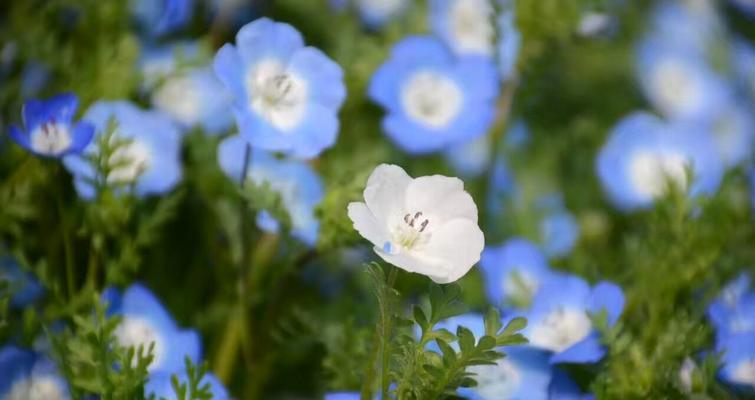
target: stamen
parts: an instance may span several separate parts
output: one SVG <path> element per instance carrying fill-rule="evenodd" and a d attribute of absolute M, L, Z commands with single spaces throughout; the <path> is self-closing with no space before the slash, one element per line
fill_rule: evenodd
<path fill-rule="evenodd" d="M 404 217 L 404 222 L 408 224 L 410 223 L 409 218 L 410 218 L 410 214 L 407 213 Z"/>
<path fill-rule="evenodd" d="M 424 231 L 428 225 L 429 224 L 429 220 L 425 219 L 421 225 L 421 227 L 419 231 L 420 233 Z"/>

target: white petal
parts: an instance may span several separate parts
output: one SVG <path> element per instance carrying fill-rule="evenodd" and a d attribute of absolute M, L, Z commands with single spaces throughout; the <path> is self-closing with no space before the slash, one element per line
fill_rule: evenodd
<path fill-rule="evenodd" d="M 386 261 L 408 272 L 417 273 L 427 276 L 437 283 L 447 283 L 448 272 L 447 265 L 441 260 L 424 257 L 418 257 L 416 254 L 405 252 L 394 254 L 389 254 L 377 247 L 373 249 L 378 255 Z"/>
<path fill-rule="evenodd" d="M 348 217 L 352 220 L 354 228 L 365 238 L 374 244 L 375 246 L 382 247 L 387 240 L 387 234 L 383 228 L 384 224 L 379 223 L 365 203 L 359 202 L 353 202 L 348 205 Z"/>
<path fill-rule="evenodd" d="M 412 179 L 402 168 L 395 165 L 380 164 L 372 173 L 368 179 L 367 185 L 364 191 L 364 197 L 367 205 L 372 213 L 378 221 L 387 221 L 392 216 L 404 211 L 404 194 Z"/>
<path fill-rule="evenodd" d="M 423 253 L 441 260 L 447 265 L 448 273 L 444 281 L 434 280 L 439 283 L 448 283 L 456 281 L 463 276 L 479 261 L 481 253 L 484 247 L 484 235 L 476 223 L 467 219 L 457 218 L 447 222 L 437 229 L 433 230 L 431 239 L 426 247 L 422 249 Z"/>
<path fill-rule="evenodd" d="M 457 178 L 438 175 L 415 178 L 406 191 L 406 209 L 411 212 L 420 211 L 431 218 L 431 224 L 437 226 L 447 221 L 458 218 L 464 218 L 476 223 L 478 219 L 478 211 L 473 199 L 464 189 L 462 181 Z"/>

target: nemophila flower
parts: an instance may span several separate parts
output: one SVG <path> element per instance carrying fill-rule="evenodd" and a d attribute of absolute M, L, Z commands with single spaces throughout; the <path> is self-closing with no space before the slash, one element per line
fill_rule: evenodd
<path fill-rule="evenodd" d="M 508 3 L 497 19 L 499 37 L 497 46 L 498 64 L 501 80 L 506 81 L 514 77 L 516 64 L 517 63 L 522 41 L 521 34 L 516 25 L 516 15 L 513 1 Z"/>
<path fill-rule="evenodd" d="M 564 206 L 561 194 L 552 194 L 541 197 L 537 202 L 537 205 L 544 214 L 539 224 L 540 236 L 540 242 L 546 254 L 550 257 L 562 257 L 568 254 L 572 250 L 578 239 L 580 234 L 580 227 L 575 217 Z"/>
<path fill-rule="evenodd" d="M 440 41 L 434 38 L 417 36 L 404 39 L 393 47 L 390 58 L 374 73 L 369 86 L 369 97 L 386 109 L 387 113 L 382 122 L 383 129 L 394 142 L 409 153 L 428 153 L 471 140 L 485 133 L 493 120 L 495 110 L 494 101 L 497 95 L 497 78 L 494 65 L 490 60 L 480 57 L 454 57 Z"/>
<path fill-rule="evenodd" d="M 530 309 L 526 316 L 529 325 L 522 332 L 532 346 L 551 352 L 550 363 L 590 363 L 599 361 L 605 355 L 605 348 L 601 345 L 599 337 L 593 326 L 592 315 L 600 315 L 604 311 L 609 325 L 615 324 L 624 308 L 624 297 L 621 289 L 613 283 L 601 282 L 592 287 L 581 278 L 574 276 L 559 276 L 546 282 L 540 288 L 534 298 Z"/>
<path fill-rule="evenodd" d="M 24 103 L 22 113 L 24 129 L 14 126 L 10 127 L 9 136 L 18 144 L 36 155 L 47 157 L 59 157 L 80 152 L 91 142 L 94 130 L 91 124 L 84 122 L 77 123 L 73 121 L 78 105 L 78 98 L 72 94 L 61 94 L 46 100 L 29 100 Z"/>
<path fill-rule="evenodd" d="M 724 341 L 719 344 L 718 350 L 723 352 L 722 366 L 718 374 L 722 380 L 737 388 L 750 393 L 755 392 L 755 334 L 737 334 L 726 337 Z"/>
<path fill-rule="evenodd" d="M 141 75 L 141 84 L 143 90 L 151 90 L 159 83 L 177 73 L 180 66 L 187 64 L 195 64 L 201 61 L 203 50 L 199 43 L 195 41 L 183 41 L 181 42 L 174 42 L 168 45 L 156 47 L 145 44 L 141 52 L 138 64 L 138 68 Z"/>
<path fill-rule="evenodd" d="M 342 69 L 317 48 L 305 47 L 300 33 L 290 25 L 262 18 L 241 27 L 236 37 L 236 45 L 226 44 L 216 54 L 214 64 L 216 75 L 231 92 L 234 99 L 233 110 L 240 133 L 256 148 L 273 151 L 279 151 L 299 158 L 312 158 L 335 143 L 339 125 L 337 113 L 345 98 L 345 90 Z"/>
<path fill-rule="evenodd" d="M 324 188 L 320 178 L 305 162 L 294 160 L 276 159 L 273 155 L 257 150 L 252 152 L 246 175 L 248 180 L 257 185 L 267 184 L 271 189 L 279 194 L 283 203 L 290 216 L 293 236 L 310 246 L 314 245 L 317 239 L 319 228 L 319 222 L 314 214 L 314 209 L 322 200 L 324 196 Z M 237 182 L 243 173 L 245 152 L 247 141 L 239 135 L 226 138 L 218 147 L 218 159 L 222 169 L 230 179 Z M 257 223 L 260 228 L 269 232 L 278 232 L 280 224 L 268 213 L 263 211 L 258 214 Z"/>
<path fill-rule="evenodd" d="M 465 191 L 463 182 L 459 179 L 437 175 L 412 178 L 401 168 L 395 165 L 381 164 L 373 171 L 368 180 L 364 193 L 365 202 L 353 202 L 348 205 L 348 214 L 358 232 L 374 245 L 374 251 L 384 260 L 409 272 L 419 273 L 427 276 L 437 283 L 449 283 L 457 280 L 467 273 L 479 259 L 484 246 L 484 236 L 477 224 L 477 208 L 471 196 Z"/>
<path fill-rule="evenodd" d="M 716 110 L 719 105 L 724 102 L 729 94 L 725 80 L 711 69 L 710 65 L 700 55 L 686 49 L 671 46 L 666 43 L 652 38 L 641 43 L 637 55 L 637 71 L 640 83 L 648 99 L 661 113 L 670 118 L 682 117 L 687 118 L 696 118 L 703 117 Z"/>
<path fill-rule="evenodd" d="M 441 38 L 456 54 L 465 55 L 471 54 L 476 55 L 493 56 L 495 49 L 494 43 L 496 32 L 496 28 L 494 24 L 495 11 L 490 0 L 430 0 L 429 22 L 434 34 Z"/>
<path fill-rule="evenodd" d="M 475 177 L 481 175 L 487 168 L 491 161 L 490 138 L 486 135 L 482 135 L 475 139 L 463 144 L 452 147 L 446 151 L 445 157 L 454 169 L 464 176 L 469 177 Z"/>
<path fill-rule="evenodd" d="M 653 115 L 643 112 L 635 112 L 624 118 L 614 127 L 607 142 L 601 150 L 596 163 L 597 171 L 604 188 L 612 201 L 620 208 L 627 210 L 650 207 L 655 199 L 664 195 L 672 183 L 690 195 L 711 194 L 717 190 L 722 178 L 723 168 L 710 135 L 698 132 L 696 127 L 685 124 L 668 124 Z M 688 178 L 687 169 L 691 169 L 694 180 L 690 182 Z"/>
<path fill-rule="evenodd" d="M 651 20 L 651 32 L 649 33 L 653 40 L 662 42 L 666 45 L 687 51 L 691 51 L 700 56 L 706 56 L 713 46 L 724 40 L 724 32 L 718 17 L 718 12 L 712 7 L 712 2 L 706 1 L 663 1 L 652 11 Z"/>
<path fill-rule="evenodd" d="M 95 126 L 97 136 L 106 134 L 111 121 L 116 122 L 116 128 L 112 137 L 129 141 L 116 149 L 108 159 L 111 169 L 105 180 L 107 184 L 134 188 L 136 194 L 141 196 L 164 193 L 172 189 L 181 178 L 180 143 L 180 134 L 178 126 L 168 117 L 160 112 L 143 110 L 134 104 L 126 101 L 102 102 L 93 104 L 86 113 L 83 119 Z M 97 177 L 92 165 L 85 159 L 86 155 L 96 154 L 100 151 L 98 146 L 90 146 L 84 155 L 69 156 L 64 159 L 64 164 L 74 177 L 74 181 L 77 191 L 82 198 L 89 199 L 95 197 L 95 189 L 90 182 Z"/>
<path fill-rule="evenodd" d="M 51 74 L 50 69 L 41 63 L 30 62 L 23 68 L 21 79 L 21 96 L 26 98 L 35 96 L 43 90 L 50 80 Z"/>
<path fill-rule="evenodd" d="M 67 382 L 59 375 L 55 366 L 51 360 L 35 352 L 8 345 L 0 349 L 0 398 L 8 400 L 66 400 L 71 398 Z"/>
<path fill-rule="evenodd" d="M 122 294 L 113 288 L 108 288 L 103 294 L 103 299 L 109 303 L 108 314 L 120 316 L 122 319 L 115 332 L 116 339 L 122 347 L 137 347 L 142 346 L 146 350 L 153 344 L 153 359 L 148 368 L 151 375 L 157 372 L 173 373 L 183 371 L 185 367 L 184 361 L 187 356 L 195 363 L 199 361 L 201 354 L 201 348 L 200 337 L 196 331 L 180 329 L 173 320 L 168 312 L 150 290 L 138 283 L 130 286 Z"/>
<path fill-rule="evenodd" d="M 487 247 L 482 254 L 480 267 L 485 279 L 484 280 L 487 297 L 491 304 L 522 309 L 528 308 L 541 285 L 556 274 L 549 267 L 545 256 L 536 245 L 522 238 L 515 238 L 510 240 L 503 245 Z"/>
<path fill-rule="evenodd" d="M 179 400 L 172 385 L 172 373 L 158 372 L 150 375 L 148 380 L 144 388 L 145 395 L 149 398 L 150 395 L 155 395 L 154 399 Z M 210 392 L 213 400 L 228 400 L 230 397 L 225 387 L 215 375 L 207 373 L 200 382 L 200 387 L 210 384 Z M 184 372 L 175 373 L 177 377 L 179 384 L 184 384 L 188 386 L 188 375 Z"/>
<path fill-rule="evenodd" d="M 232 125 L 233 117 L 230 111 L 231 96 L 216 76 L 210 67 L 197 67 L 177 74 L 164 81 L 155 91 L 152 96 L 152 102 L 153 106 L 171 117 L 185 128 L 200 126 L 207 134 L 218 134 L 227 130 Z"/>
<path fill-rule="evenodd" d="M 175 31 L 186 25 L 192 16 L 194 3 L 193 0 L 130 0 L 130 4 L 132 12 L 135 18 L 140 25 L 150 36 L 159 37 Z"/>
<path fill-rule="evenodd" d="M 726 285 L 717 299 L 710 304 L 707 310 L 707 315 L 715 328 L 716 332 L 717 343 L 721 342 L 731 335 L 744 334 L 752 335 L 755 341 L 755 292 L 750 290 L 750 280 L 748 275 L 744 274 L 733 281 Z"/>
<path fill-rule="evenodd" d="M 472 400 L 525 399 L 532 400 L 557 398 L 550 395 L 552 379 L 555 369 L 549 362 L 549 352 L 529 346 L 505 346 L 498 349 L 506 354 L 505 358 L 499 360 L 493 365 L 472 366 L 466 371 L 475 374 L 471 377 L 477 381 L 477 385 L 470 388 L 461 388 L 457 391 L 459 395 Z M 484 324 L 482 316 L 477 314 L 464 314 L 443 321 L 437 325 L 436 329 L 443 328 L 455 333 L 459 326 L 464 326 L 472 332 L 477 339 L 485 334 Z M 438 351 L 436 344 L 432 341 L 428 348 Z M 451 343 L 451 347 L 458 350 L 458 343 Z"/>
<path fill-rule="evenodd" d="M 733 168 L 750 159 L 755 145 L 755 119 L 751 103 L 747 100 L 733 98 L 720 107 L 718 112 L 710 116 L 707 120 L 690 122 L 696 124 L 701 124 L 710 132 L 721 160 L 726 168 Z"/>
<path fill-rule="evenodd" d="M 332 392 L 324 394 L 324 400 L 360 400 L 360 393 L 356 392 Z"/>
<path fill-rule="evenodd" d="M 410 0 L 353 0 L 358 14 L 363 24 L 370 29 L 379 29 L 403 13 L 408 7 L 411 2 Z"/>
<path fill-rule="evenodd" d="M 4 282 L 7 286 L 1 293 L 5 292 L 9 295 L 11 308 L 22 308 L 33 303 L 43 295 L 44 289 L 34 275 L 29 272 L 22 270 L 14 260 L 8 257 L 0 257 L 0 282 Z"/>

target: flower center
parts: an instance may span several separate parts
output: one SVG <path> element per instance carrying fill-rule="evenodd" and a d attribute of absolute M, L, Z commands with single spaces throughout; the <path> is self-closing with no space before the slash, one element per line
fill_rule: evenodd
<path fill-rule="evenodd" d="M 746 360 L 737 365 L 733 372 L 732 381 L 742 384 L 746 384 L 751 386 L 755 386 L 755 358 L 751 358 L 753 359 Z"/>
<path fill-rule="evenodd" d="M 286 69 L 284 65 L 275 60 L 268 60 L 260 63 L 248 71 L 246 79 L 246 87 L 250 97 L 250 107 L 266 121 L 282 131 L 287 131 L 297 126 L 303 118 L 306 110 L 308 91 L 307 83 Z"/>
<path fill-rule="evenodd" d="M 657 65 L 653 75 L 653 83 L 662 107 L 669 111 L 675 112 L 689 110 L 694 106 L 699 97 L 700 91 L 697 80 L 691 75 L 691 71 L 679 60 L 668 59 L 662 61 Z"/>
<path fill-rule="evenodd" d="M 547 317 L 534 327 L 530 340 L 534 345 L 551 350 L 556 352 L 560 352 L 570 347 L 584 338 L 589 334 L 592 328 L 592 324 L 588 316 L 583 310 L 567 309 L 561 307 L 551 312 Z"/>
<path fill-rule="evenodd" d="M 515 365 L 506 359 L 502 359 L 495 365 L 482 365 L 469 367 L 469 371 L 475 374 L 474 378 L 477 382 L 477 386 L 473 389 L 482 398 L 492 400 L 503 400 L 510 399 L 512 395 L 520 385 L 522 380 L 520 372 Z"/>
<path fill-rule="evenodd" d="M 109 164 L 112 169 L 107 177 L 107 182 L 125 184 L 135 182 L 140 175 L 150 167 L 152 156 L 150 149 L 145 144 L 138 140 L 134 140 L 117 148 L 109 158 Z"/>
<path fill-rule="evenodd" d="M 16 382 L 12 387 L 7 397 L 7 400 L 67 400 L 69 397 L 56 379 L 51 376 L 31 376 L 33 377 Z"/>
<path fill-rule="evenodd" d="M 665 154 L 646 152 L 641 152 L 634 156 L 629 168 L 630 180 L 637 191 L 645 198 L 656 198 L 665 194 L 668 188 L 669 183 L 676 185 L 682 190 L 686 190 L 688 185 L 686 171 L 687 159 L 680 154 L 669 153 Z"/>
<path fill-rule="evenodd" d="M 163 339 L 149 321 L 139 317 L 133 317 L 125 316 L 116 330 L 115 335 L 120 345 L 124 347 L 134 347 L 135 349 L 140 346 L 144 347 L 145 355 L 151 343 L 155 343 L 152 353 L 154 357 L 148 368 L 151 372 L 160 366 L 164 354 Z M 133 363 L 135 366 L 137 361 L 135 357 Z"/>
<path fill-rule="evenodd" d="M 492 11 L 488 0 L 456 0 L 450 11 L 451 30 L 459 48 L 464 51 L 486 54 L 492 54 L 493 50 L 493 38 L 495 33 L 490 18 Z"/>
<path fill-rule="evenodd" d="M 507 299 L 516 305 L 527 306 L 531 303 L 532 298 L 539 286 L 539 282 L 529 274 L 525 272 L 525 268 L 519 268 L 506 275 L 503 284 L 503 289 Z"/>
<path fill-rule="evenodd" d="M 388 253 L 391 254 L 398 250 L 393 247 L 394 244 L 398 245 L 401 249 L 410 250 L 416 247 L 424 244 L 428 242 L 430 235 L 428 228 L 430 225 L 430 220 L 426 218 L 420 210 L 414 213 L 406 213 L 400 221 L 396 223 L 391 232 L 392 241 L 384 243 L 383 250 Z"/>
<path fill-rule="evenodd" d="M 408 116 L 417 121 L 432 128 L 443 128 L 455 119 L 461 109 L 463 95 L 457 84 L 449 77 L 430 71 L 422 71 L 417 73 L 405 84 L 401 94 L 401 101 L 404 109 Z"/>
<path fill-rule="evenodd" d="M 72 142 L 72 138 L 67 125 L 56 123 L 54 120 L 43 124 L 31 133 L 31 147 L 38 153 L 48 155 L 56 155 L 60 154 L 69 148 Z"/>

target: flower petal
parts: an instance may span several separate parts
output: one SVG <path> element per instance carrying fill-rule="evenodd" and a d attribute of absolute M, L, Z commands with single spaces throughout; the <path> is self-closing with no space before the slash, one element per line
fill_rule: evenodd
<path fill-rule="evenodd" d="M 444 223 L 440 228 L 432 230 L 432 235 L 426 248 L 422 249 L 423 253 L 441 260 L 446 266 L 448 273 L 442 280 L 431 277 L 436 283 L 448 283 L 456 281 L 466 274 L 480 259 L 481 253 L 484 247 L 484 235 L 476 223 L 468 219 L 458 218 Z"/>
<path fill-rule="evenodd" d="M 413 179 L 399 166 L 387 164 L 380 164 L 372 173 L 368 179 L 364 192 L 365 203 L 378 221 L 388 221 L 390 217 L 404 211 L 404 204 L 405 192 Z"/>
<path fill-rule="evenodd" d="M 438 175 L 420 177 L 414 180 L 406 190 L 406 206 L 411 211 L 420 211 L 428 215 L 432 224 L 438 225 L 457 218 L 467 219 L 476 224 L 478 217 L 477 208 L 471 196 L 465 191 L 463 182 L 457 178 Z"/>
<path fill-rule="evenodd" d="M 384 228 L 375 218 L 375 217 L 365 203 L 359 202 L 353 202 L 348 205 L 348 217 L 352 220 L 354 228 L 365 238 L 378 247 L 382 247 L 387 240 L 387 234 Z"/>
<path fill-rule="evenodd" d="M 412 253 L 402 252 L 394 254 L 389 254 L 378 247 L 374 247 L 374 251 L 387 262 L 392 264 L 408 272 L 417 273 L 427 276 L 437 283 L 446 283 L 451 282 L 448 278 L 449 275 L 448 264 L 439 259 L 427 257 L 422 257 Z"/>

